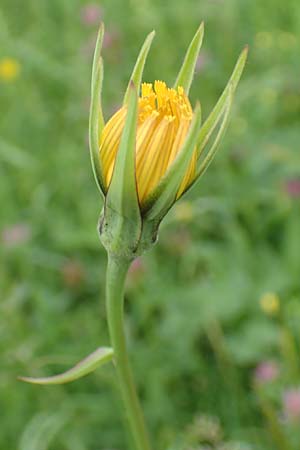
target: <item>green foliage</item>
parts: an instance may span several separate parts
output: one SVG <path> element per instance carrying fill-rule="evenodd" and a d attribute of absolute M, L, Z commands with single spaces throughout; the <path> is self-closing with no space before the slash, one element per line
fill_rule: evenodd
<path fill-rule="evenodd" d="M 132 360 L 146 415 L 158 450 L 187 450 L 214 444 L 191 441 L 189 433 L 198 416 L 215 417 L 222 430 L 222 445 L 253 450 L 297 450 L 298 429 L 290 422 L 285 429 L 282 420 L 282 397 L 286 389 L 300 386 L 298 367 L 300 302 L 299 270 L 300 186 L 299 126 L 300 106 L 299 78 L 300 68 L 299 48 L 300 8 L 298 0 L 279 1 L 197 0 L 105 0 L 99 4 L 108 35 L 103 44 L 105 67 L 102 96 L 105 120 L 115 110 L 125 91 L 140 44 L 153 28 L 157 33 L 144 70 L 144 80 L 164 79 L 172 86 L 192 35 L 204 19 L 206 32 L 190 95 L 193 103 L 199 97 L 205 120 L 225 86 L 237 57 L 246 43 L 250 46 L 249 59 L 236 94 L 229 128 L 217 157 L 197 186 L 168 215 L 160 230 L 159 244 L 134 265 L 129 276 L 126 302 L 128 335 Z M 96 347 L 108 344 L 104 297 L 106 255 L 98 239 L 96 225 L 102 205 L 90 167 L 87 139 L 92 55 L 100 18 L 88 25 L 94 15 L 86 10 L 87 2 L 80 0 L 26 1 L 2 0 L 0 10 L 0 60 L 13 57 L 20 65 L 20 73 L 11 82 L 0 79 L 0 355 L 0 448 L 7 450 L 122 450 L 126 448 L 113 369 L 108 365 L 85 378 L 69 385 L 43 387 L 27 385 L 16 380 L 17 375 L 48 376 L 65 371 Z M 275 386 L 258 391 L 253 388 L 253 370 L 259 362 L 274 358 L 283 369 Z M 283 306 L 279 317 L 266 316 L 260 306 L 260 298 L 267 292 L 277 293 Z M 288 449 L 284 447 L 286 437 L 274 435 L 274 429 L 280 429 L 288 439 Z"/>

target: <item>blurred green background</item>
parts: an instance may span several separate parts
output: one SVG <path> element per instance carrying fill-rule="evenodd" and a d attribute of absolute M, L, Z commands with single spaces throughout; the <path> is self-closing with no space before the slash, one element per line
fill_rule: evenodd
<path fill-rule="evenodd" d="M 66 386 L 42 387 L 27 385 L 16 380 L 17 375 L 49 375 L 62 371 L 96 348 L 108 343 L 104 298 L 106 256 L 95 230 L 102 204 L 90 168 L 87 138 L 91 61 L 98 25 L 102 19 L 107 27 L 104 45 L 105 75 L 103 95 L 106 119 L 118 108 L 138 52 L 146 34 L 154 28 L 157 33 L 145 70 L 144 81 L 160 79 L 172 84 L 186 49 L 201 20 L 205 20 L 206 34 L 191 93 L 192 104 L 199 97 L 206 117 L 220 94 L 245 43 L 250 45 L 250 56 L 237 94 L 229 128 L 218 156 L 196 188 L 176 205 L 161 227 L 159 244 L 134 264 L 129 275 L 126 298 L 126 321 L 131 357 L 155 450 L 300 450 L 300 369 L 299 365 L 300 311 L 300 147 L 300 5 L 298 0 L 199 0 L 108 0 L 91 3 L 81 0 L 0 0 L 0 300 L 0 449 L 6 450 L 122 450 L 128 448 L 113 370 L 108 366 L 79 381 Z"/>

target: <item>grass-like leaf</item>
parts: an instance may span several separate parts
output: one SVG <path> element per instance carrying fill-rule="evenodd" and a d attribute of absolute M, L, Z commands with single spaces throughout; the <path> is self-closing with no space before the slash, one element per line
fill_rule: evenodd
<path fill-rule="evenodd" d="M 63 373 L 54 376 L 46 377 L 35 378 L 31 377 L 19 377 L 18 379 L 22 381 L 34 384 L 47 385 L 52 385 L 68 383 L 76 380 L 92 372 L 97 368 L 105 363 L 110 361 L 113 356 L 113 352 L 112 348 L 101 347 L 78 363 L 72 368 Z"/>

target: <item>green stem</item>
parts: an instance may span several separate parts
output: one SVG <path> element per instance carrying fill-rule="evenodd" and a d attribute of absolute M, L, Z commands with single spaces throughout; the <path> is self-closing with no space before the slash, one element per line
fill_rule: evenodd
<path fill-rule="evenodd" d="M 121 393 L 130 429 L 135 444 L 136 450 L 151 450 L 151 449 L 142 411 L 137 394 L 129 362 L 124 329 L 124 316 L 123 312 L 124 296 L 124 287 L 126 276 L 130 263 L 129 261 L 116 258 L 109 255 L 108 261 L 106 287 L 107 315 L 111 343 L 114 351 L 114 360 Z"/>
<path fill-rule="evenodd" d="M 260 389 L 256 387 L 256 392 L 258 396 L 260 403 L 262 411 L 267 421 L 271 436 L 272 439 L 278 450 L 291 450 L 291 444 L 286 435 L 283 426 L 278 419 L 276 411 L 272 405 L 268 400 L 263 394 L 263 393 Z"/>

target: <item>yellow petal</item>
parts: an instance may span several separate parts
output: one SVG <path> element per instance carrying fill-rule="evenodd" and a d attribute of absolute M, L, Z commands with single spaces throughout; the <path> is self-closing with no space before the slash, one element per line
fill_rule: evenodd
<path fill-rule="evenodd" d="M 136 178 L 139 200 L 141 206 L 161 180 L 181 149 L 189 130 L 193 114 L 190 103 L 181 86 L 176 89 L 170 88 L 162 81 L 155 81 L 154 86 L 149 83 L 143 83 L 141 87 L 141 95 L 138 108 L 138 120 L 136 140 Z M 115 113 L 105 126 L 100 141 L 100 154 L 106 186 L 108 188 L 112 175 L 114 164 L 126 118 L 126 106 Z M 195 174 L 196 160 L 196 151 L 178 191 L 177 197 L 183 193 L 191 182 Z"/>

